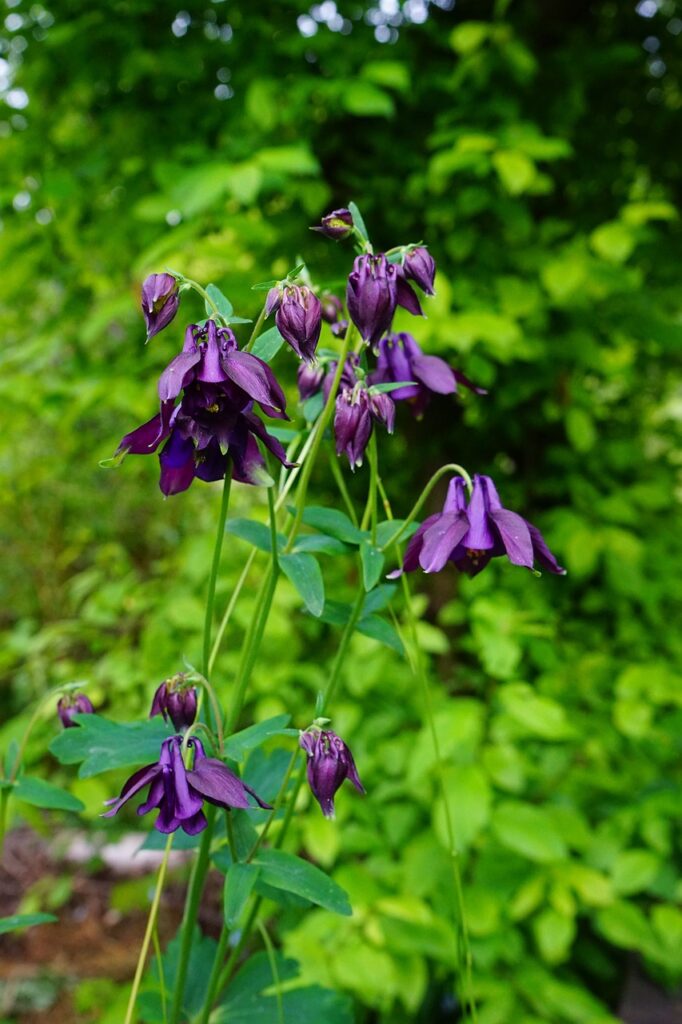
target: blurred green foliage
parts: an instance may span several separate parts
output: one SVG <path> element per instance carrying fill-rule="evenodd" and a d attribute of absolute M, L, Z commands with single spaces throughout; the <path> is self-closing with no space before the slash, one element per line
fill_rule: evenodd
<path fill-rule="evenodd" d="M 153 412 L 156 375 L 180 345 L 180 323 L 145 347 L 137 291 L 144 274 L 168 267 L 221 286 L 241 316 L 256 316 L 259 299 L 250 284 L 281 275 L 303 255 L 318 282 L 342 281 L 350 253 L 307 231 L 326 210 L 356 199 L 379 247 L 425 238 L 439 262 L 438 293 L 415 331 L 426 349 L 444 355 L 491 391 L 487 398 L 435 402 L 418 424 L 401 408 L 395 438 L 381 445 L 382 472 L 397 514 L 405 514 L 430 471 L 448 459 L 496 476 L 505 503 L 539 524 L 570 575 L 538 581 L 505 563 L 470 581 L 450 572 L 419 580 L 426 615 L 420 635 L 438 681 L 437 722 L 462 858 L 481 1024 L 603 1024 L 614 1019 L 631 954 L 664 986 L 682 978 L 680 812 L 679 439 L 682 405 L 674 368 L 682 343 L 679 267 L 682 248 L 675 193 L 682 162 L 679 4 L 669 0 L 532 3 L 458 3 L 380 44 L 357 3 L 337 3 L 353 30 L 302 35 L 296 24 L 306 5 L 286 0 L 267 8 L 187 0 L 182 14 L 146 0 L 14 2 L 8 8 L 1 53 L 11 80 L 0 124 L 3 210 L 2 347 L 2 673 L 7 680 L 0 748 L 22 731 L 30 702 L 57 683 L 86 678 L 94 704 L 119 721 L 144 714 L 155 685 L 197 656 L 217 494 L 199 483 L 183 496 L 162 502 L 154 459 L 129 459 L 117 472 L 98 468 L 126 432 Z M 312 807 L 295 821 L 299 845 L 350 893 L 355 916 L 332 921 L 325 910 L 286 909 L 278 928 L 284 952 L 299 959 L 305 978 L 353 995 L 359 1020 L 436 1020 L 453 954 L 451 893 L 432 749 L 411 673 L 394 651 L 356 634 L 334 713 L 334 727 L 350 739 L 370 797 L 338 799 L 339 820 L 327 823 Z M 332 659 L 338 631 L 307 616 L 291 584 L 282 580 L 254 679 L 249 719 L 290 712 L 305 726 Z M 227 693 L 265 557 L 260 555 L 228 634 L 216 675 Z M 327 595 L 349 601 L 354 583 L 352 561 L 323 559 Z M 224 605 L 250 548 L 235 535 L 227 545 L 218 596 Z M 108 791 L 98 778 L 72 786 L 93 819 Z M 262 515 L 262 493 L 237 486 L 232 516 Z M 41 763 L 53 725 L 49 714 L 29 746 L 29 760 Z M 336 502 L 332 478 L 324 468 L 316 482 L 322 505 Z M 276 361 L 294 400 L 292 360 L 283 352 Z M 50 762 L 49 775 L 64 785 L 69 775 Z M 366 470 L 349 485 L 362 497 Z"/>

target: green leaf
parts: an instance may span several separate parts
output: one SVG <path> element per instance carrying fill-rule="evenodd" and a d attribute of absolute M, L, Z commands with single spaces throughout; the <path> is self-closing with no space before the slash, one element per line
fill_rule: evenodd
<path fill-rule="evenodd" d="M 268 363 L 276 356 L 284 343 L 284 339 L 275 325 L 257 337 L 252 349 L 252 354 L 258 357 Z"/>
<path fill-rule="evenodd" d="M 224 918 L 226 926 L 231 929 L 237 926 L 246 904 L 252 892 L 259 873 L 259 868 L 253 864 L 240 862 L 231 864 L 225 876 L 224 889 Z"/>
<path fill-rule="evenodd" d="M 309 535 L 302 535 L 298 537 L 292 549 L 293 553 L 302 552 L 307 552 L 331 554 L 346 554 L 350 549 L 343 543 L 335 538 L 320 534 L 311 534 Z"/>
<path fill-rule="evenodd" d="M 401 519 L 395 519 L 382 522 L 377 525 L 376 538 L 378 547 L 383 548 L 387 547 L 401 530 L 405 521 Z M 416 531 L 419 527 L 419 522 L 412 522 L 401 537 L 401 542 L 410 538 Z"/>
<path fill-rule="evenodd" d="M 635 248 L 636 240 L 630 228 L 621 221 L 613 221 L 601 225 L 593 231 L 590 237 L 590 243 L 593 249 L 602 259 L 618 264 L 626 262 Z"/>
<path fill-rule="evenodd" d="M 354 525 L 348 516 L 340 510 L 318 506 L 310 506 L 304 510 L 303 522 L 322 533 L 349 544 L 358 544 L 369 535 L 367 531 L 363 531 Z"/>
<path fill-rule="evenodd" d="M 343 91 L 343 105 L 348 112 L 359 117 L 392 117 L 395 111 L 395 106 L 392 96 L 382 89 L 368 82 L 355 79 L 349 82 Z"/>
<path fill-rule="evenodd" d="M 348 204 L 348 208 L 352 216 L 354 226 L 360 233 L 365 240 L 369 241 L 369 235 L 363 218 L 357 205 L 352 200 Z"/>
<path fill-rule="evenodd" d="M 322 391 L 301 402 L 301 407 L 302 413 L 307 423 L 312 423 L 316 421 L 324 406 L 324 396 Z"/>
<path fill-rule="evenodd" d="M 492 819 L 493 830 L 502 844 L 532 861 L 547 863 L 565 858 L 567 854 L 566 845 L 556 828 L 550 816 L 541 808 L 533 805 L 515 801 L 507 801 L 498 805 Z"/>
<path fill-rule="evenodd" d="M 649 887 L 661 867 L 661 863 L 658 856 L 650 850 L 642 849 L 633 849 L 619 852 L 613 867 L 613 889 L 620 895 L 627 895 L 645 890 Z"/>
<path fill-rule="evenodd" d="M 270 528 L 264 524 L 253 520 L 241 518 L 235 518 L 227 521 L 225 531 L 251 544 L 260 550 L 267 552 L 272 551 Z M 278 533 L 278 543 L 283 543 L 285 539 L 282 535 Z"/>
<path fill-rule="evenodd" d="M 303 600 L 309 612 L 314 616 L 319 617 L 324 607 L 325 596 L 323 579 L 319 564 L 311 554 L 300 552 L 280 556 L 279 562 L 283 571 Z"/>
<path fill-rule="evenodd" d="M 2 918 L 0 918 L 0 935 L 8 933 L 17 930 L 46 923 L 55 923 L 58 919 L 55 915 L 47 913 L 33 913 L 31 914 L 18 914 Z"/>
<path fill-rule="evenodd" d="M 364 602 L 361 616 L 362 618 L 387 607 L 390 602 L 395 595 L 398 588 L 396 584 L 392 583 L 382 583 L 366 596 Z"/>
<path fill-rule="evenodd" d="M 544 961 L 553 965 L 559 964 L 568 958 L 576 932 L 575 920 L 558 912 L 549 906 L 539 914 L 533 921 L 533 930 L 538 949 Z"/>
<path fill-rule="evenodd" d="M 291 717 L 289 714 L 281 714 L 250 726 L 228 738 L 225 743 L 225 755 L 232 760 L 239 762 L 243 761 L 249 751 L 259 746 L 273 736 L 297 734 L 297 730 L 286 730 Z"/>
<path fill-rule="evenodd" d="M 489 782 L 480 768 L 476 764 L 451 765 L 445 769 L 445 790 L 455 839 L 456 849 L 460 851 L 468 847 L 487 823 L 490 816 L 491 792 Z M 442 797 L 437 797 L 433 807 L 433 821 L 436 834 L 444 846 L 449 847 L 449 838 L 445 804 Z"/>
<path fill-rule="evenodd" d="M 52 784 L 38 778 L 22 776 L 18 781 L 13 793 L 17 799 L 38 807 L 79 812 L 84 809 L 84 804 L 71 794 Z"/>
<path fill-rule="evenodd" d="M 352 909 L 346 892 L 335 882 L 321 870 L 306 860 L 281 850 L 267 849 L 259 852 L 253 862 L 260 868 L 260 876 L 265 883 L 277 889 L 292 893 L 328 910 L 344 915 L 352 915 Z"/>
<path fill-rule="evenodd" d="M 173 733 L 160 716 L 144 721 L 127 724 L 118 723 L 94 714 L 75 715 L 73 720 L 78 722 L 78 728 L 66 729 L 50 743 L 49 749 L 61 763 L 71 764 L 82 762 L 78 773 L 80 778 L 88 778 L 113 769 L 133 765 L 141 766 L 158 760 L 161 743 Z"/>
<path fill-rule="evenodd" d="M 233 306 L 229 300 L 215 284 L 209 284 L 206 289 L 207 295 L 217 308 L 221 316 L 225 319 L 231 318 L 234 312 Z M 215 314 L 213 308 L 208 301 L 205 303 L 207 315 L 210 317 Z"/>
<path fill-rule="evenodd" d="M 519 195 L 528 189 L 535 179 L 536 173 L 535 166 L 532 160 L 523 153 L 517 150 L 498 150 L 492 157 L 492 162 L 504 188 L 510 195 Z"/>
<path fill-rule="evenodd" d="M 368 389 L 369 394 L 380 394 L 389 393 L 396 390 L 396 389 L 408 386 L 413 386 L 417 383 L 413 381 L 402 381 L 398 382 L 394 382 L 371 385 Z"/>
<path fill-rule="evenodd" d="M 377 615 L 370 615 L 360 620 L 357 626 L 357 631 L 379 642 L 392 649 L 402 656 L 404 655 L 405 651 L 401 640 L 393 625 L 389 622 Z"/>
<path fill-rule="evenodd" d="M 368 540 L 363 540 L 360 546 L 360 556 L 362 565 L 363 579 L 363 583 L 366 591 L 372 590 L 379 580 L 381 575 L 384 564 L 384 556 L 380 550 Z"/>

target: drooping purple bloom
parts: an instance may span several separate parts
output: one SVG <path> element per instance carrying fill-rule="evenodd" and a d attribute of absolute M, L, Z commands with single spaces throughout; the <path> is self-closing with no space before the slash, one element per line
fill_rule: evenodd
<path fill-rule="evenodd" d="M 418 246 L 409 251 L 404 257 L 403 266 L 405 277 L 415 282 L 422 291 L 429 296 L 434 295 L 434 284 L 436 265 L 427 248 L 423 246 Z"/>
<path fill-rule="evenodd" d="M 147 329 L 147 336 L 148 340 L 162 330 L 172 321 L 176 314 L 179 306 L 179 287 L 176 278 L 168 273 L 148 275 L 142 286 L 142 309 Z"/>
<path fill-rule="evenodd" d="M 326 371 L 325 367 L 318 364 L 313 367 L 305 363 L 300 363 L 297 373 L 297 383 L 300 399 L 301 401 L 305 401 L 317 394 L 321 390 Z"/>
<path fill-rule="evenodd" d="M 474 478 L 472 494 L 467 505 L 465 494 L 465 483 L 462 477 L 455 477 L 450 482 L 446 499 L 442 512 L 427 518 L 411 539 L 405 553 L 402 571 L 413 571 L 420 567 L 426 572 L 439 572 L 449 560 L 469 576 L 475 576 L 487 565 L 491 558 L 504 555 L 514 564 L 533 569 L 535 564 L 550 572 L 563 575 L 566 570 L 559 566 L 539 530 L 518 514 L 504 508 L 491 477 L 476 474 Z M 390 574 L 391 579 L 400 576 L 401 569 Z"/>
<path fill-rule="evenodd" d="M 316 295 L 306 286 L 293 285 L 284 287 L 275 318 L 277 328 L 282 336 L 300 358 L 308 362 L 313 361 L 321 330 L 321 304 Z"/>
<path fill-rule="evenodd" d="M 203 811 L 204 800 L 223 808 L 246 808 L 250 806 L 248 795 L 252 796 L 261 808 L 270 809 L 269 805 L 262 801 L 252 789 L 244 783 L 219 760 L 206 757 L 202 744 L 195 737 L 191 738 L 188 745 L 194 756 L 193 769 L 188 769 L 183 761 L 181 736 L 175 736 L 163 741 L 159 760 L 135 772 L 124 785 L 119 797 L 105 802 L 111 807 L 102 817 L 113 817 L 125 803 L 148 786 L 147 799 L 137 810 L 138 815 L 143 815 L 154 809 L 159 811 L 154 827 L 162 833 L 170 833 L 182 828 L 188 835 L 196 835 L 206 827 L 207 821 Z"/>
<path fill-rule="evenodd" d="M 373 255 L 363 254 L 355 258 L 353 269 L 348 277 L 347 292 L 347 305 L 350 318 L 359 330 L 362 337 L 369 344 L 376 344 L 381 336 L 389 330 L 398 300 L 398 273 L 396 265 L 389 263 L 384 254 Z"/>
<path fill-rule="evenodd" d="M 312 227 L 311 230 L 317 231 L 334 240 L 340 240 L 347 237 L 352 233 L 354 225 L 352 214 L 345 207 L 334 211 L 323 217 L 319 226 Z"/>
<path fill-rule="evenodd" d="M 345 386 L 338 394 L 335 406 L 334 429 L 337 455 L 346 454 L 352 470 L 362 465 L 365 450 L 370 439 L 375 421 L 384 425 L 389 433 L 393 433 L 395 417 L 395 407 L 388 394 L 374 394 L 361 385 L 351 389 Z"/>
<path fill-rule="evenodd" d="M 333 819 L 335 815 L 334 800 L 335 794 L 347 777 L 361 794 L 366 793 L 359 777 L 351 751 L 339 736 L 330 730 L 313 729 L 300 734 L 300 745 L 307 755 L 307 773 L 309 785 L 313 795 L 318 801 L 325 817 Z"/>
<path fill-rule="evenodd" d="M 394 401 L 409 401 L 416 417 L 422 416 L 433 394 L 456 394 L 458 382 L 478 394 L 486 394 L 486 390 L 476 386 L 461 372 L 452 368 L 443 360 L 438 357 L 425 354 L 410 333 L 403 332 L 391 334 L 381 339 L 378 346 L 378 359 L 376 369 L 368 376 L 372 384 L 385 383 L 414 382 L 389 393 Z"/>
<path fill-rule="evenodd" d="M 208 320 L 205 326 L 189 325 L 185 333 L 185 340 L 182 352 L 172 360 L 160 376 L 158 387 L 159 397 L 162 403 L 173 400 L 194 381 L 220 386 L 224 393 L 233 397 L 236 406 L 240 403 L 239 391 L 253 401 L 258 402 L 268 415 L 279 418 L 286 418 L 286 398 L 269 365 L 253 354 L 239 350 L 233 331 L 229 328 L 218 327 L 214 320 Z"/>
<path fill-rule="evenodd" d="M 187 329 L 183 350 L 165 369 L 159 381 L 160 413 L 122 439 L 116 454 L 148 454 L 156 451 L 162 441 L 167 441 L 159 456 L 161 467 L 160 488 L 165 495 L 177 494 L 187 489 L 196 477 L 207 482 L 223 479 L 230 457 L 233 479 L 259 485 L 267 480 L 266 466 L 255 439 L 260 439 L 283 465 L 290 467 L 283 446 L 268 433 L 259 417 L 251 410 L 257 401 L 268 415 L 286 419 L 284 394 L 269 366 L 256 356 L 239 350 L 231 329 L 219 327 L 210 319 L 203 329 L 191 324 Z M 180 405 L 174 402 L 182 390 Z"/>
<path fill-rule="evenodd" d="M 149 717 L 153 717 L 159 714 L 163 715 L 165 721 L 171 720 L 175 729 L 179 732 L 183 732 L 194 723 L 197 711 L 197 695 L 196 688 L 188 683 L 186 674 L 180 673 L 162 682 L 155 692 Z"/>
<path fill-rule="evenodd" d="M 63 695 L 59 700 L 57 706 L 57 712 L 60 720 L 64 728 L 76 727 L 78 723 L 72 719 L 75 714 L 90 714 L 94 713 L 94 708 L 90 700 L 85 694 L 80 693 L 75 695 L 67 694 Z"/>

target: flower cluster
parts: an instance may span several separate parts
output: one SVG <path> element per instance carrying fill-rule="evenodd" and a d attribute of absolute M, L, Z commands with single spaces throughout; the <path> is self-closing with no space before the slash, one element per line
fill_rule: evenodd
<path fill-rule="evenodd" d="M 397 578 L 403 571 L 410 572 L 419 568 L 428 573 L 438 572 L 450 561 L 460 570 L 472 576 L 477 575 L 493 557 L 506 555 L 512 564 L 534 569 L 535 563 L 550 572 L 563 575 L 565 571 L 557 562 L 538 529 L 518 514 L 503 507 L 492 478 L 476 474 L 468 504 L 464 477 L 457 476 L 450 481 L 446 498 L 442 511 L 427 518 L 412 537 L 406 550 L 402 568 L 390 574 L 390 578 Z"/>

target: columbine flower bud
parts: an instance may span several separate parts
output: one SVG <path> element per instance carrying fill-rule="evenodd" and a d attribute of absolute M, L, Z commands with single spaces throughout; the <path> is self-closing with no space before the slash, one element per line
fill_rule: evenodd
<path fill-rule="evenodd" d="M 57 706 L 57 712 L 60 720 L 64 728 L 76 727 L 78 723 L 72 719 L 75 714 L 90 714 L 94 713 L 94 708 L 88 697 L 81 693 L 74 695 L 66 694 L 59 699 Z"/>
<path fill-rule="evenodd" d="M 300 358 L 310 363 L 313 359 L 321 330 L 321 304 L 316 295 L 306 286 L 294 286 L 286 286 L 282 291 L 281 302 L 276 314 L 276 325 L 280 333 Z"/>
<path fill-rule="evenodd" d="M 195 721 L 197 709 L 197 696 L 196 689 L 187 682 L 187 678 L 185 674 L 180 673 L 164 681 L 155 692 L 149 717 L 153 717 L 161 713 L 165 721 L 171 720 L 175 729 L 180 733 L 190 727 Z"/>
<path fill-rule="evenodd" d="M 326 818 L 335 818 L 334 800 L 335 794 L 347 777 L 362 795 L 365 791 L 359 778 L 351 751 L 339 736 L 330 730 L 312 729 L 301 734 L 299 743 L 307 755 L 307 775 L 311 791 L 319 803 Z"/>
<path fill-rule="evenodd" d="M 418 246 L 406 254 L 403 264 L 404 273 L 407 278 L 414 281 L 427 295 L 434 295 L 434 281 L 436 269 L 435 261 L 426 248 L 422 246 Z"/>
<path fill-rule="evenodd" d="M 391 397 L 386 393 L 373 393 L 369 391 L 371 415 L 384 426 L 389 434 L 393 433 L 395 421 L 395 405 Z"/>
<path fill-rule="evenodd" d="M 370 344 L 376 344 L 382 335 L 389 330 L 398 300 L 397 289 L 398 274 L 396 265 L 389 263 L 384 254 L 374 255 L 364 254 L 357 257 L 354 262 L 354 267 L 348 278 L 347 293 L 347 305 L 350 317 L 359 330 L 364 340 Z"/>
<path fill-rule="evenodd" d="M 323 217 L 319 226 L 315 226 L 311 230 L 317 231 L 334 240 L 340 240 L 349 236 L 353 230 L 354 224 L 352 215 L 349 210 L 345 208 L 340 208 Z"/>
<path fill-rule="evenodd" d="M 301 363 L 297 373 L 297 383 L 299 392 L 300 400 L 305 401 L 315 395 L 322 389 L 322 385 L 325 375 L 325 368 L 319 365 L 313 367 L 305 363 Z"/>
<path fill-rule="evenodd" d="M 326 293 L 321 300 L 321 311 L 322 319 L 330 325 L 334 325 L 339 319 L 343 311 L 343 305 L 340 299 L 332 293 Z"/>
<path fill-rule="evenodd" d="M 282 293 L 282 289 L 278 283 L 269 290 L 266 298 L 265 309 L 265 313 L 266 317 L 269 316 L 278 309 L 281 303 Z"/>
<path fill-rule="evenodd" d="M 335 407 L 334 429 L 337 455 L 346 454 L 352 471 L 362 465 L 366 448 L 372 432 L 373 426 L 368 394 L 365 389 L 350 390 L 345 387 L 337 397 Z"/>
<path fill-rule="evenodd" d="M 176 314 L 179 306 L 179 289 L 177 279 L 168 273 L 149 275 L 145 280 L 142 287 L 142 309 L 147 329 L 147 336 L 148 340 L 162 330 L 172 321 Z"/>

